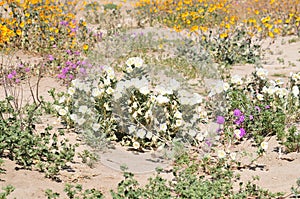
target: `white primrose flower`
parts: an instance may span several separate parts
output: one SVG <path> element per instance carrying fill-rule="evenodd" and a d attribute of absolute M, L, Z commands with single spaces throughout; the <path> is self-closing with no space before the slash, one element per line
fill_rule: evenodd
<path fill-rule="evenodd" d="M 236 129 L 235 131 L 234 129 L 234 134 L 237 139 L 241 139 L 240 133 L 242 132 L 238 129 Z"/>
<path fill-rule="evenodd" d="M 197 133 L 195 130 L 191 129 L 190 129 L 188 133 L 191 137 L 195 137 Z"/>
<path fill-rule="evenodd" d="M 204 139 L 204 137 L 203 132 L 202 134 L 201 132 L 196 135 L 196 140 L 200 141 L 201 143 Z"/>
<path fill-rule="evenodd" d="M 217 153 L 218 158 L 222 159 L 226 157 L 226 152 L 223 150 L 218 150 Z"/>
<path fill-rule="evenodd" d="M 169 94 L 173 94 L 173 91 L 171 89 L 167 89 L 162 85 L 157 85 L 154 89 L 155 92 L 161 95 Z"/>
<path fill-rule="evenodd" d="M 132 114 L 132 116 L 135 120 L 137 118 L 137 114 L 139 113 L 135 112 Z"/>
<path fill-rule="evenodd" d="M 63 116 L 67 114 L 67 110 L 63 108 L 62 107 L 59 111 L 59 115 Z"/>
<path fill-rule="evenodd" d="M 268 72 L 266 69 L 260 68 L 256 68 L 256 74 L 259 78 L 263 80 L 267 78 Z"/>
<path fill-rule="evenodd" d="M 114 91 L 114 89 L 110 87 L 106 89 L 106 93 L 109 95 L 111 95 Z"/>
<path fill-rule="evenodd" d="M 133 57 L 129 58 L 126 62 L 126 65 L 130 67 L 135 66 L 133 67 L 139 68 L 143 66 L 143 59 L 142 59 L 139 57 Z"/>
<path fill-rule="evenodd" d="M 94 97 L 98 97 L 103 94 L 104 90 L 103 92 L 103 89 L 95 88 L 93 89 L 92 90 L 92 96 Z"/>
<path fill-rule="evenodd" d="M 77 124 L 80 126 L 84 124 L 86 120 L 84 118 L 80 118 L 77 120 Z"/>
<path fill-rule="evenodd" d="M 79 88 L 80 82 L 80 80 L 79 79 L 75 79 L 71 81 L 72 86 L 76 87 L 74 88 Z"/>
<path fill-rule="evenodd" d="M 133 141 L 133 148 L 135 149 L 139 149 L 140 147 L 140 146 L 139 142 L 135 141 L 134 143 Z"/>
<path fill-rule="evenodd" d="M 223 90 L 226 91 L 230 88 L 230 85 L 226 82 L 224 82 L 223 86 Z"/>
<path fill-rule="evenodd" d="M 84 114 L 88 111 L 88 107 L 84 105 L 82 106 L 80 106 L 78 111 L 83 114 Z"/>
<path fill-rule="evenodd" d="M 147 87 L 149 86 L 144 86 L 139 89 L 140 93 L 141 93 L 145 95 L 149 94 L 150 92 L 149 88 Z"/>
<path fill-rule="evenodd" d="M 169 98 L 162 95 L 160 95 L 156 97 L 156 101 L 160 104 L 168 103 L 169 102 Z"/>
<path fill-rule="evenodd" d="M 280 78 L 275 80 L 276 85 L 283 85 L 284 83 L 284 81 Z"/>
<path fill-rule="evenodd" d="M 236 159 L 236 155 L 238 155 L 234 152 L 230 153 L 230 157 L 234 162 Z"/>
<path fill-rule="evenodd" d="M 177 110 L 174 115 L 175 118 L 181 119 L 182 117 L 182 113 L 181 112 Z"/>
<path fill-rule="evenodd" d="M 137 102 L 134 102 L 132 105 L 133 108 L 136 109 L 138 108 L 138 106 Z"/>
<path fill-rule="evenodd" d="M 299 93 L 299 89 L 298 86 L 293 86 L 292 88 L 292 92 L 294 96 L 294 97 L 298 97 Z"/>
<path fill-rule="evenodd" d="M 167 124 L 165 123 L 161 124 L 160 125 L 159 131 L 166 132 L 167 130 Z"/>
<path fill-rule="evenodd" d="M 262 94 L 258 93 L 257 95 L 257 99 L 261 101 L 264 100 L 264 96 Z"/>
<path fill-rule="evenodd" d="M 136 134 L 137 136 L 138 137 L 142 139 L 145 137 L 146 133 L 147 132 L 143 129 L 139 129 Z"/>
<path fill-rule="evenodd" d="M 77 123 L 78 116 L 75 114 L 71 114 L 70 116 L 71 120 Z"/>
<path fill-rule="evenodd" d="M 241 77 L 237 75 L 234 75 L 231 79 L 231 83 L 239 85 L 243 84 L 243 81 Z"/>
<path fill-rule="evenodd" d="M 100 127 L 100 124 L 96 123 L 95 122 L 92 126 L 92 128 L 94 131 L 98 131 Z"/>
<path fill-rule="evenodd" d="M 64 96 L 60 97 L 60 98 L 58 102 L 60 103 L 64 103 L 66 100 L 65 96 Z"/>
<path fill-rule="evenodd" d="M 136 130 L 136 127 L 134 125 L 130 125 L 128 128 L 129 134 L 133 134 Z"/>
<path fill-rule="evenodd" d="M 148 131 L 146 135 L 146 137 L 147 139 L 151 139 L 153 135 L 151 131 Z"/>
<path fill-rule="evenodd" d="M 276 94 L 280 97 L 278 98 L 282 98 L 288 95 L 288 90 L 285 88 L 279 88 L 276 90 Z"/>
<path fill-rule="evenodd" d="M 268 142 L 264 142 L 266 141 L 262 142 L 260 146 L 261 146 L 261 147 L 265 152 L 268 148 Z"/>
<path fill-rule="evenodd" d="M 183 120 L 181 119 L 179 119 L 175 121 L 175 126 L 178 127 L 182 126 L 183 122 Z"/>
<path fill-rule="evenodd" d="M 76 89 L 73 87 L 69 87 L 68 90 L 68 94 L 71 95 L 75 94 Z"/>
<path fill-rule="evenodd" d="M 104 108 L 108 111 L 112 110 L 111 109 L 109 106 L 109 103 L 105 102 L 107 103 L 104 103 Z"/>
<path fill-rule="evenodd" d="M 107 86 L 111 84 L 111 82 L 109 78 L 105 78 L 103 81 L 104 85 Z"/>
<path fill-rule="evenodd" d="M 133 69 L 131 66 L 127 66 L 126 68 L 126 72 L 129 73 L 130 73 L 134 70 Z"/>

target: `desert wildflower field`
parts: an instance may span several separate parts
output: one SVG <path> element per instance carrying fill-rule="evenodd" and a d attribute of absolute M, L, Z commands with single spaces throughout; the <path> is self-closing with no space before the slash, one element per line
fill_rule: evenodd
<path fill-rule="evenodd" d="M 231 199 L 300 198 L 300 0 L 114 0 L 110 1 L 74 0 L 0 0 L 0 199 L 33 199 L 40 198 L 57 199 L 61 198 L 80 199 L 110 198 L 117 199 L 166 199 L 170 198 L 203 199 Z"/>

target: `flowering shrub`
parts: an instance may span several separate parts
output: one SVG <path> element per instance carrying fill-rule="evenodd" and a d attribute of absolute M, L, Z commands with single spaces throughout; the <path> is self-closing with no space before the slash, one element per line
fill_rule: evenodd
<path fill-rule="evenodd" d="M 166 84 L 161 83 L 154 85 L 150 77 L 146 75 L 147 68 L 140 57 L 132 57 L 127 60 L 124 69 L 125 75 L 121 80 L 117 81 L 114 70 L 110 67 L 102 67 L 100 71 L 87 71 L 87 74 L 81 79 L 76 79 L 72 81 L 71 85 L 66 93 L 62 93 L 55 97 L 56 108 L 57 112 L 66 124 L 70 126 L 74 126 L 88 138 L 88 142 L 96 146 L 96 141 L 107 137 L 111 140 L 121 140 L 123 145 L 130 145 L 137 149 L 141 149 L 147 147 L 157 147 L 170 141 L 175 138 L 181 139 L 193 143 L 203 141 L 204 133 L 199 125 L 203 122 L 207 122 L 206 116 L 199 114 L 201 110 L 202 97 L 199 94 L 187 92 L 187 90 L 182 90 L 179 82 L 171 78 Z"/>
<path fill-rule="evenodd" d="M 211 91 L 210 95 L 213 99 L 217 95 L 223 95 L 222 100 L 226 100 L 226 103 L 223 103 L 224 114 L 226 115 L 226 120 L 224 128 L 225 137 L 230 140 L 237 142 L 245 138 L 253 138 L 261 150 L 263 144 L 269 136 L 275 135 L 280 142 L 286 146 L 291 146 L 286 149 L 289 150 L 293 149 L 298 151 L 297 147 L 290 147 L 297 145 L 297 131 L 291 129 L 288 134 L 286 126 L 292 124 L 298 120 L 299 114 L 294 110 L 299 108 L 299 99 L 298 84 L 294 83 L 298 81 L 298 73 L 292 74 L 290 81 L 285 88 L 283 83 L 280 79 L 276 80 L 268 80 L 267 76 L 268 72 L 264 69 L 258 67 L 255 72 L 250 76 L 244 79 L 238 76 L 234 76 L 229 79 L 229 82 L 219 82 L 219 88 Z M 285 141 L 289 138 L 289 144 Z"/>

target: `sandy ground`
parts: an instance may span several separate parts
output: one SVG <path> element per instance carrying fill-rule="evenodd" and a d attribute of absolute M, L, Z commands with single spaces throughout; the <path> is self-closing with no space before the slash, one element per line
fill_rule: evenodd
<path fill-rule="evenodd" d="M 65 183 L 82 184 L 84 188 L 95 188 L 101 190 L 107 198 L 111 198 L 109 191 L 116 188 L 118 183 L 123 179 L 122 174 L 118 168 L 119 163 L 113 166 L 113 161 L 108 161 L 109 154 L 100 154 L 100 161 L 95 164 L 93 168 L 83 164 L 80 158 L 76 157 L 73 163 L 69 163 L 73 171 L 62 170 L 60 177 L 63 182 L 56 182 L 45 178 L 43 173 L 19 169 L 17 165 L 12 161 L 7 159 L 2 167 L 5 171 L 5 174 L 0 174 L 0 187 L 7 185 L 13 185 L 16 189 L 8 198 L 26 199 L 45 198 L 45 190 L 50 189 L 61 194 L 62 198 L 66 198 L 63 192 Z M 246 168 L 239 171 L 242 180 L 250 180 L 253 176 L 258 175 L 260 179 L 257 184 L 274 192 L 280 191 L 290 193 L 291 186 L 295 186 L 297 178 L 300 178 L 300 153 L 294 153 L 286 155 L 281 155 L 275 150 L 278 145 L 275 139 L 271 139 L 268 151 L 263 157 L 257 160 L 257 164 L 264 166 L 261 168 L 252 169 Z M 300 41 L 289 43 L 292 38 L 285 38 L 283 42 L 280 39 L 270 46 L 270 50 L 267 54 L 263 63 L 264 67 L 269 70 L 269 76 L 274 79 L 278 78 L 282 78 L 286 80 L 289 76 L 290 72 L 300 71 Z M 148 161 L 148 157 L 152 157 L 150 153 L 140 154 L 140 162 L 133 163 L 136 159 L 135 155 L 123 148 L 117 148 L 118 155 L 112 155 L 116 161 L 118 156 L 125 154 L 129 157 L 124 159 L 122 163 L 133 164 L 131 168 L 137 179 L 142 185 L 146 183 L 147 178 L 154 175 L 153 171 L 156 165 L 152 161 Z M 50 99 L 47 92 L 50 88 L 55 88 L 59 90 L 65 89 L 54 78 L 45 78 L 41 81 L 40 88 L 40 94 L 47 99 Z M 249 74 L 254 71 L 254 67 L 250 65 L 238 65 L 233 67 L 232 74 L 237 74 L 243 76 Z M 55 119 L 49 116 L 44 118 L 40 128 L 49 124 L 59 127 L 59 122 Z M 253 150 L 248 142 L 243 145 L 230 149 L 240 151 L 242 150 L 249 151 Z M 74 133 L 68 133 L 67 136 L 73 143 L 77 142 L 78 135 Z M 29 90 L 24 87 L 23 92 L 24 97 L 30 101 Z M 81 145 L 77 149 L 78 153 L 89 148 L 85 145 Z M 3 88 L 1 87 L 0 94 L 0 98 L 3 99 Z M 166 167 L 167 161 L 160 164 Z M 278 57 L 284 60 L 277 60 Z"/>

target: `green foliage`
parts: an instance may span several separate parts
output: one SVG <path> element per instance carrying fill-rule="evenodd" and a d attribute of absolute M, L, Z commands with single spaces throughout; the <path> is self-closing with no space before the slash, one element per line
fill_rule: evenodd
<path fill-rule="evenodd" d="M 84 190 L 80 184 L 73 185 L 71 184 L 66 184 L 64 190 L 69 199 L 100 199 L 104 198 L 102 193 L 99 191 L 93 188 L 94 189 L 86 189 Z M 59 198 L 60 194 L 52 191 L 51 189 L 47 189 L 45 192 L 45 196 L 46 195 L 48 199 L 55 199 Z"/>
<path fill-rule="evenodd" d="M 44 131 L 38 134 L 35 132 L 35 128 L 36 110 L 30 106 L 25 106 L 23 112 L 16 112 L 10 103 L 14 99 L 10 97 L 3 101 L 0 101 L 0 142 L 1 140 L 0 148 L 0 156 L 9 158 L 16 161 L 20 165 L 26 169 L 30 169 L 34 166 L 39 170 L 46 173 L 46 177 L 55 178 L 59 172 L 59 170 L 65 167 L 67 162 L 71 161 L 73 159 L 75 152 L 75 146 L 68 144 L 68 142 L 64 140 L 58 140 L 58 136 L 62 136 L 62 131 L 59 135 L 56 133 L 51 133 L 52 127 L 50 126 L 46 127 Z M 20 118 L 20 114 L 24 115 L 22 121 Z"/>
<path fill-rule="evenodd" d="M 12 193 L 15 189 L 13 186 L 9 185 L 7 186 L 2 188 L 2 190 L 5 192 L 1 192 L 0 195 L 0 199 L 6 199 L 9 194 Z"/>

